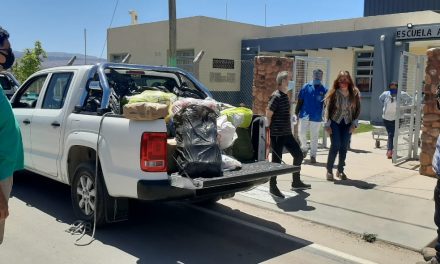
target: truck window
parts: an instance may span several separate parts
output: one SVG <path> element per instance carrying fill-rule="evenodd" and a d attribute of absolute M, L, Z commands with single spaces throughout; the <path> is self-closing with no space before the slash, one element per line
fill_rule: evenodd
<path fill-rule="evenodd" d="M 60 109 L 63 107 L 66 96 L 73 76 L 73 72 L 65 72 L 61 73 L 54 73 L 51 78 L 47 89 L 45 95 L 43 102 L 42 109 Z"/>
<path fill-rule="evenodd" d="M 29 81 L 22 86 L 24 87 L 20 89 L 12 105 L 15 108 L 35 108 L 38 99 L 41 91 L 44 85 L 47 75 L 42 75 L 34 78 Z"/>

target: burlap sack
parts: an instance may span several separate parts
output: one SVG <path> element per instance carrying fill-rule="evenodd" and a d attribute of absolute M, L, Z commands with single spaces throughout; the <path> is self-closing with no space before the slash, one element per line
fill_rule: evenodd
<path fill-rule="evenodd" d="M 133 120 L 154 120 L 166 117 L 168 113 L 169 106 L 164 104 L 154 103 L 141 102 L 139 103 L 131 103 L 124 105 L 123 112 L 123 117 Z"/>

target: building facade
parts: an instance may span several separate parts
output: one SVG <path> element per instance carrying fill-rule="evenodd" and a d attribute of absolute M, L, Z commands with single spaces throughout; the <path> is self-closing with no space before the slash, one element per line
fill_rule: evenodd
<path fill-rule="evenodd" d="M 417 12 L 368 16 L 359 18 L 269 27 L 264 27 L 205 17 L 178 18 L 177 27 L 178 66 L 194 73 L 213 93 L 216 98 L 235 104 L 244 103 L 249 105 L 252 101 L 253 60 L 255 56 L 264 55 L 287 57 L 305 56 L 327 58 L 330 62 L 329 80 L 333 80 L 339 70 L 350 70 L 362 94 L 362 119 L 378 123 L 382 121 L 381 114 L 382 108 L 377 97 L 387 88 L 385 84 L 398 79 L 400 54 L 405 51 L 417 54 L 425 54 L 428 48 L 440 46 L 440 31 L 434 32 L 440 25 L 434 22 L 440 22 L 440 14 L 433 11 L 421 11 Z M 168 50 L 168 20 L 153 23 L 134 25 L 108 29 L 108 61 L 120 61 L 127 53 L 131 54 L 130 63 L 161 65 L 166 65 Z M 194 58 L 201 49 L 206 52 L 197 69 L 192 62 Z M 365 0 L 365 6 L 379 2 Z M 372 10 L 367 14 L 375 14 Z"/>

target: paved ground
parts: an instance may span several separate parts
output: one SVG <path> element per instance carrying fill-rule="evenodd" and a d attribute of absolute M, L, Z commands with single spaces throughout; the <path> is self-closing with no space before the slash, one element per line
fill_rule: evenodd
<path fill-rule="evenodd" d="M 422 258 L 417 253 L 379 242 L 372 244 L 363 241 L 357 236 L 300 219 L 283 213 L 279 213 L 230 199 L 222 201 L 216 206 L 207 209 L 181 203 L 136 205 L 130 221 L 113 224 L 96 232 L 96 240 L 88 246 L 74 246 L 76 237 L 64 231 L 75 221 L 70 204 L 68 187 L 40 176 L 26 174 L 16 178 L 12 199 L 10 200 L 11 214 L 8 220 L 4 244 L 0 246 L 0 263 L 15 263 L 26 264 L 42 263 L 49 264 L 72 263 L 86 264 L 113 263 L 189 263 L 307 263 L 316 264 L 327 263 L 331 264 L 342 263 L 384 263 L 388 264 L 413 263 Z M 79 243 L 89 242 L 90 236 L 85 236 Z"/>
<path fill-rule="evenodd" d="M 318 163 L 314 165 L 309 164 L 308 157 L 303 164 L 302 171 L 304 181 L 312 184 L 312 189 L 302 192 L 295 192 L 289 191 L 291 180 L 289 175 L 281 175 L 278 180 L 280 188 L 289 198 L 281 201 L 276 201 L 269 195 L 267 186 L 262 186 L 248 192 L 237 195 L 235 199 L 322 224 L 361 234 L 366 233 L 377 234 L 378 239 L 394 244 L 415 250 L 419 250 L 432 242 L 436 237 L 436 228 L 433 221 L 434 205 L 432 198 L 436 179 L 419 175 L 417 161 L 412 161 L 395 166 L 385 156 L 385 149 L 375 149 L 371 133 L 355 134 L 352 139 L 352 150 L 348 152 L 346 170 L 349 180 L 331 182 L 325 181 L 327 150 L 320 150 L 317 158 Z M 286 154 L 282 157 L 288 163 L 292 163 L 290 155 Z"/>

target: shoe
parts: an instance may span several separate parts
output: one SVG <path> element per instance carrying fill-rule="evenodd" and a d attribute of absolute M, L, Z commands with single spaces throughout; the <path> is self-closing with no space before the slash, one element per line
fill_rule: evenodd
<path fill-rule="evenodd" d="M 327 172 L 326 177 L 327 181 L 334 181 L 334 178 L 333 173 L 329 172 Z"/>
<path fill-rule="evenodd" d="M 311 164 L 316 164 L 317 162 L 315 157 L 313 156 L 311 156 L 310 161 Z"/>
<path fill-rule="evenodd" d="M 337 175 L 338 178 L 340 178 L 340 180 L 347 180 L 347 177 L 345 173 L 343 172 L 338 172 Z"/>
<path fill-rule="evenodd" d="M 284 199 L 285 197 L 278 188 L 277 186 L 271 186 L 270 189 L 270 193 L 273 197 L 278 198 Z"/>
<path fill-rule="evenodd" d="M 308 151 L 306 150 L 304 151 L 302 151 L 303 157 L 304 158 L 308 157 L 307 156 Z"/>
<path fill-rule="evenodd" d="M 392 150 L 388 150 L 386 154 L 386 155 L 388 159 L 392 159 L 393 151 Z"/>
<path fill-rule="evenodd" d="M 311 189 L 311 185 L 309 184 L 307 184 L 303 183 L 300 179 L 298 182 L 294 184 L 292 182 L 292 186 L 291 190 L 298 190 L 307 189 Z"/>
<path fill-rule="evenodd" d="M 439 263 L 436 257 L 431 258 L 430 260 L 426 261 L 422 261 L 415 263 L 418 264 L 439 264 Z"/>
<path fill-rule="evenodd" d="M 435 248 L 430 247 L 426 247 L 422 249 L 421 253 L 423 256 L 425 261 L 431 260 L 432 258 L 436 256 L 436 252 Z"/>

